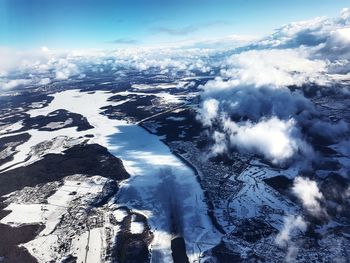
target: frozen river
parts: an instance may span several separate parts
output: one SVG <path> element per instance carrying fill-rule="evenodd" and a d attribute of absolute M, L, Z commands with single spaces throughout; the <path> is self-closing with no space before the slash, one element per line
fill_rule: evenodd
<path fill-rule="evenodd" d="M 204 201 L 204 195 L 193 171 L 177 158 L 159 138 L 138 126 L 124 123 L 117 126 L 118 132 L 109 137 L 110 151 L 116 156 L 122 159 L 126 169 L 130 173 L 131 178 L 123 182 L 117 198 L 118 204 L 123 204 L 144 214 L 148 219 L 155 236 L 152 246 L 152 262 L 171 262 L 171 238 L 175 228 L 175 233 L 183 236 L 186 243 L 187 254 L 191 262 L 198 260 L 200 252 L 211 247 L 210 243 L 218 243 L 219 235 L 214 228 L 207 213 L 207 207 Z"/>

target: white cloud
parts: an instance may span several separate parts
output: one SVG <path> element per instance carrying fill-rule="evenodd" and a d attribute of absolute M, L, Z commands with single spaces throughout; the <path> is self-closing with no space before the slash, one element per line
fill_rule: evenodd
<path fill-rule="evenodd" d="M 258 87 L 271 85 L 275 87 L 296 85 L 299 86 L 307 82 L 311 82 L 321 84 L 325 84 L 326 80 L 323 76 L 326 70 L 326 63 L 321 60 L 309 60 L 307 53 L 297 49 L 276 49 L 274 50 L 254 50 L 241 53 L 230 57 L 227 62 L 228 69 L 222 71 L 223 76 L 238 79 L 240 84 L 249 85 L 253 85 Z"/>
<path fill-rule="evenodd" d="M 217 38 L 213 38 L 191 39 L 191 38 L 169 43 L 166 43 L 166 46 L 170 48 L 194 48 L 220 50 L 228 50 L 239 47 L 248 45 L 259 39 L 257 36 L 247 35 L 228 35 L 223 37 Z"/>
<path fill-rule="evenodd" d="M 301 216 L 295 216 L 289 215 L 291 216 L 286 216 L 284 219 L 284 223 L 283 227 L 279 233 L 276 237 L 275 241 L 279 246 L 283 247 L 287 246 L 293 236 L 301 232 L 305 232 L 307 227 L 306 223 Z"/>
<path fill-rule="evenodd" d="M 0 47 L 0 55 L 1 59 L 0 64 L 0 78 L 1 76 L 5 76 L 8 74 L 8 70 L 15 68 L 18 63 L 18 61 L 19 59 L 14 56 L 11 55 L 11 49 L 6 47 Z"/>
<path fill-rule="evenodd" d="M 292 190 L 295 195 L 300 199 L 305 209 L 307 209 L 312 215 L 317 216 L 321 215 L 325 213 L 320 204 L 320 201 L 324 198 L 318 187 L 316 182 L 304 177 L 296 177 L 294 180 L 294 184 Z"/>
<path fill-rule="evenodd" d="M 338 18 L 317 17 L 313 19 L 302 21 L 295 22 L 284 25 L 276 30 L 275 33 L 265 38 L 257 43 L 256 46 L 262 47 L 283 48 L 293 48 L 302 46 L 311 47 L 316 47 L 327 42 L 327 41 L 331 41 L 334 36 L 333 34 L 339 30 L 350 25 L 350 12 L 348 8 L 344 8 L 341 12 Z"/>
<path fill-rule="evenodd" d="M 254 49 L 271 49 L 275 48 L 282 49 L 302 49 L 310 55 L 308 57 L 323 60 L 328 63 L 328 67 L 334 72 L 336 64 L 337 65 L 336 72 L 348 71 L 350 67 L 349 65 L 350 55 L 350 13 L 349 8 L 345 8 L 341 12 L 339 17 L 333 19 L 325 17 L 319 17 L 305 21 L 294 22 L 283 26 L 276 30 L 275 33 L 254 44 L 249 48 Z M 339 61 L 342 61 L 343 66 L 340 66 Z"/>
<path fill-rule="evenodd" d="M 219 102 L 215 99 L 209 99 L 204 101 L 199 113 L 201 115 L 197 117 L 202 121 L 205 126 L 211 126 L 214 119 L 217 118 L 218 114 L 219 106 Z"/>
<path fill-rule="evenodd" d="M 79 75 L 80 72 L 76 64 L 72 63 L 67 59 L 60 58 L 57 62 L 53 64 L 55 69 L 56 75 L 56 79 L 61 80 L 65 80 L 72 76 L 77 75 Z"/>
<path fill-rule="evenodd" d="M 288 89 L 284 87 L 268 86 L 243 85 L 243 80 L 235 79 L 224 80 L 220 78 L 208 82 L 203 86 L 202 99 L 204 100 L 199 111 L 198 119 L 214 133 L 219 132 L 227 136 L 221 136 L 213 135 L 214 144 L 212 148 L 213 154 L 220 154 L 220 149 L 225 152 L 228 149 L 237 149 L 242 152 L 255 153 L 276 164 L 282 165 L 293 159 L 295 155 L 304 155 L 311 159 L 313 158 L 313 152 L 310 146 L 304 141 L 300 132 L 299 122 L 314 112 L 311 102 L 298 92 L 292 92 Z M 224 148 L 224 143 L 228 144 Z"/>
<path fill-rule="evenodd" d="M 13 79 L 15 80 L 11 80 L 1 85 L 1 87 L 2 89 L 7 90 L 13 89 L 17 87 L 27 85 L 31 83 L 33 81 L 30 79 Z"/>
<path fill-rule="evenodd" d="M 279 247 L 288 249 L 287 250 L 287 251 L 285 259 L 286 262 L 294 262 L 298 252 L 298 248 L 296 243 L 292 241 L 292 237 L 305 232 L 307 228 L 307 224 L 306 223 L 301 216 L 297 216 L 289 215 L 284 218 L 284 223 L 283 227 L 276 237 L 275 242 Z"/>
<path fill-rule="evenodd" d="M 0 58 L 1 56 L 0 65 L 0 77 L 8 75 L 14 72 L 23 72 L 23 71 L 31 73 L 35 73 L 38 66 L 46 63 L 50 58 L 52 54 L 50 54 L 41 50 L 37 50 L 25 51 L 18 50 L 8 47 L 0 47 Z"/>
<path fill-rule="evenodd" d="M 313 111 L 313 107 L 310 101 L 303 96 L 299 91 L 293 92 L 284 87 L 277 88 L 268 86 L 258 87 L 251 85 L 240 85 L 240 81 L 236 79 L 225 81 L 220 78 L 216 79 L 208 82 L 202 87 L 203 91 L 201 95 L 204 100 L 202 107 L 204 109 L 206 100 L 215 99 L 219 102 L 221 112 L 228 114 L 229 116 L 234 115 L 239 117 L 248 118 L 254 121 L 258 121 L 262 117 L 276 116 L 282 119 L 287 119 L 303 111 Z"/>
<path fill-rule="evenodd" d="M 263 156 L 275 164 L 282 164 L 294 156 L 297 151 L 305 151 L 308 147 L 308 145 L 296 135 L 298 132 L 295 127 L 295 121 L 291 119 L 284 121 L 274 117 L 262 120 L 257 123 L 246 122 L 242 124 L 227 120 L 224 121 L 224 130 L 229 137 L 229 143 L 233 146 L 244 152 L 256 153 Z"/>
<path fill-rule="evenodd" d="M 56 79 L 59 80 L 64 80 L 68 79 L 69 75 L 70 77 L 69 71 L 65 70 L 65 71 L 60 70 L 62 71 L 56 71 Z"/>
<path fill-rule="evenodd" d="M 50 78 L 45 78 L 41 79 L 38 83 L 40 85 L 47 85 L 51 83 L 51 82 Z"/>
<path fill-rule="evenodd" d="M 289 263 L 290 262 L 294 262 L 299 250 L 296 243 L 292 240 L 292 238 L 306 231 L 307 225 L 303 218 L 301 216 L 297 216 L 289 215 L 284 218 L 284 222 L 283 227 L 276 237 L 275 242 L 279 247 L 283 248 L 287 248 L 287 251 L 285 261 Z"/>
<path fill-rule="evenodd" d="M 289 263 L 294 263 L 298 253 L 299 249 L 298 247 L 293 244 L 291 244 L 288 246 L 287 253 L 285 259 L 286 262 Z"/>
<path fill-rule="evenodd" d="M 41 49 L 41 51 L 45 52 L 49 52 L 50 51 L 48 47 L 44 46 L 42 46 Z"/>
<path fill-rule="evenodd" d="M 228 149 L 227 150 L 228 145 L 227 140 L 225 133 L 217 132 L 219 131 L 214 131 L 212 138 L 214 141 L 214 143 L 211 149 L 212 153 L 211 154 L 215 156 L 216 155 L 224 153 L 226 153 Z"/>
<path fill-rule="evenodd" d="M 316 84 L 313 88 L 320 86 L 330 86 L 347 78 L 350 67 L 350 9 L 344 9 L 338 18 L 332 19 L 320 17 L 311 20 L 291 23 L 281 27 L 273 34 L 263 39 L 245 47 L 244 52 L 238 52 L 226 59 L 222 59 L 220 76 L 202 86 L 202 102 L 198 117 L 202 120 L 203 124 L 211 129 L 215 152 L 221 149 L 225 151 L 233 146 L 240 150 L 260 154 L 265 158 L 275 163 L 281 163 L 301 153 L 308 159 L 314 159 L 310 146 L 303 140 L 320 136 L 339 143 L 349 131 L 348 125 L 343 122 L 333 123 L 323 120 L 311 101 L 304 97 L 302 92 L 295 91 L 291 92 L 287 87 L 300 87 L 304 85 Z M 206 113 L 212 108 L 208 101 L 216 100 L 215 114 Z M 280 142 L 275 145 L 273 140 L 268 136 L 270 131 L 275 134 Z M 293 125 L 289 122 L 293 118 Z M 219 132 L 220 136 L 213 132 Z"/>

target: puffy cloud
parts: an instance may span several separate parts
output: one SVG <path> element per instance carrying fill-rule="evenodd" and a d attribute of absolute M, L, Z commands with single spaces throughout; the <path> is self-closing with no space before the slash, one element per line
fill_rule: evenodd
<path fill-rule="evenodd" d="M 205 112 L 208 105 L 205 101 L 215 99 L 218 103 L 218 107 L 220 111 L 225 113 L 232 117 L 235 117 L 241 119 L 249 118 L 250 120 L 257 121 L 263 117 L 276 116 L 282 119 L 287 119 L 305 110 L 313 112 L 314 108 L 311 102 L 307 99 L 298 91 L 292 92 L 286 88 L 278 88 L 265 86 L 261 87 L 257 87 L 252 85 L 240 85 L 240 81 L 234 80 L 225 81 L 219 78 L 218 79 L 210 81 L 204 86 L 202 87 L 203 91 L 201 95 L 204 100 L 201 107 Z"/>
<path fill-rule="evenodd" d="M 344 8 L 341 12 L 338 18 L 317 17 L 310 20 L 294 22 L 284 25 L 276 30 L 275 33 L 263 39 L 254 45 L 254 47 L 265 48 L 294 48 L 302 46 L 311 47 L 315 47 L 337 38 L 337 30 L 348 27 L 350 24 L 350 12 L 348 8 Z"/>
<path fill-rule="evenodd" d="M 17 87 L 27 85 L 31 83 L 33 81 L 30 79 L 13 79 L 15 80 L 11 80 L 1 85 L 1 87 L 2 89 L 7 90 L 13 89 Z"/>
<path fill-rule="evenodd" d="M 240 83 L 247 85 L 264 86 L 271 85 L 279 87 L 295 85 L 300 86 L 307 82 L 311 82 L 321 84 L 325 84 L 326 80 L 323 76 L 326 69 L 326 63 L 321 60 L 312 60 L 308 59 L 308 54 L 298 49 L 292 50 L 294 49 L 277 49 L 273 50 L 253 50 L 234 55 L 229 58 L 226 66 L 228 69 L 222 71 L 223 77 L 229 77 L 238 79 Z"/>
<path fill-rule="evenodd" d="M 80 72 L 76 64 L 73 63 L 66 59 L 62 59 L 64 58 L 57 60 L 57 63 L 54 63 L 55 71 L 56 76 L 55 74 L 56 79 L 61 80 L 65 80 L 72 76 L 77 75 L 80 73 Z"/>
<path fill-rule="evenodd" d="M 230 145 L 237 148 L 243 152 L 256 153 L 263 156 L 275 164 L 282 164 L 294 156 L 297 151 L 309 153 L 309 146 L 300 137 L 299 132 L 295 127 L 295 121 L 291 119 L 284 121 L 274 117 L 268 119 L 264 119 L 257 123 L 245 122 L 242 124 L 233 122 L 229 120 L 225 120 L 223 129 L 228 136 Z"/>
<path fill-rule="evenodd" d="M 0 90 L 9 90 L 14 89 L 20 87 L 24 87 L 30 85 L 46 85 L 51 83 L 51 82 L 50 78 L 40 78 L 33 76 L 35 77 L 33 77 L 29 79 L 14 79 L 6 81 L 0 81 Z"/>
<path fill-rule="evenodd" d="M 2 59 L 0 62 L 0 83 L 7 83 L 21 76 L 29 76 L 33 79 L 32 85 L 46 85 L 49 81 L 46 78 L 58 80 L 66 80 L 73 77 L 78 78 L 83 78 L 92 72 L 105 72 L 111 75 L 119 76 L 127 70 L 134 70 L 157 74 L 165 74 L 171 77 L 182 77 L 193 76 L 199 72 L 210 74 L 214 64 L 210 57 L 217 51 L 197 48 L 135 48 L 111 50 L 81 50 L 61 51 L 53 50 L 43 47 L 38 51 L 25 52 L 7 48 L 0 48 L 0 54 Z M 11 82 L 5 86 L 11 86 L 16 82 Z M 46 80 L 40 83 L 39 79 L 46 79 Z"/>
<path fill-rule="evenodd" d="M 42 46 L 41 49 L 42 52 L 49 52 L 50 51 L 48 47 L 44 46 Z"/>
<path fill-rule="evenodd" d="M 330 34 L 327 40 L 314 52 L 314 56 L 317 57 L 330 60 L 333 62 L 332 66 L 339 66 L 339 61 L 342 61 L 343 64 L 348 64 L 350 57 L 350 24 L 348 27 L 340 28 L 333 30 Z"/>
<path fill-rule="evenodd" d="M 46 63 L 50 59 L 52 55 L 49 51 L 45 49 L 26 51 L 17 50 L 12 48 L 6 47 L 0 47 L 0 58 L 1 56 L 0 65 L 0 76 L 6 76 L 11 75 L 12 72 L 23 72 L 36 73 L 37 68 L 41 65 Z M 56 54 L 57 57 L 60 54 Z"/>
<path fill-rule="evenodd" d="M 212 138 L 214 141 L 215 142 L 212 147 L 212 155 L 214 155 L 214 156 L 219 154 L 226 153 L 228 149 L 228 145 L 227 140 L 225 133 L 214 131 Z"/>
<path fill-rule="evenodd" d="M 317 18 L 307 21 L 297 22 L 282 26 L 273 34 L 255 43 L 227 54 L 234 54 L 222 59 L 220 76 L 202 86 L 202 103 L 199 112 L 199 119 L 211 130 L 214 143 L 213 152 L 217 153 L 219 149 L 226 151 L 233 147 L 240 150 L 258 154 L 274 163 L 282 164 L 287 160 L 301 153 L 308 159 L 314 159 L 313 151 L 305 140 L 312 141 L 314 137 L 327 139 L 332 142 L 338 142 L 346 137 L 349 131 L 348 126 L 344 121 L 333 123 L 323 117 L 315 108 L 312 102 L 305 98 L 301 90 L 290 91 L 291 85 L 295 88 L 312 84 L 315 89 L 319 86 L 330 86 L 344 78 L 348 78 L 348 73 L 350 69 L 350 10 L 345 8 L 337 19 Z M 278 148 L 270 138 L 268 130 L 275 134 L 280 140 Z M 215 114 L 208 114 L 212 108 L 210 103 L 205 102 L 215 100 Z"/>
<path fill-rule="evenodd" d="M 2 47 L 0 47 L 0 55 L 1 59 L 0 64 L 0 77 L 2 76 L 6 76 L 8 73 L 8 71 L 16 67 L 19 63 L 19 57 L 13 56 L 10 48 Z"/>
<path fill-rule="evenodd" d="M 50 78 L 44 78 L 40 79 L 40 81 L 38 83 L 38 85 L 47 85 L 51 83 L 51 82 Z"/>
<path fill-rule="evenodd" d="M 242 152 L 257 154 L 272 162 L 272 163 L 281 165 L 285 164 L 295 156 L 300 154 L 308 156 L 308 160 L 313 158 L 313 151 L 305 140 L 300 132 L 299 122 L 314 112 L 314 108 L 311 102 L 298 92 L 292 92 L 288 89 L 284 87 L 270 86 L 259 86 L 249 83 L 245 85 L 243 79 L 233 79 L 225 80 L 218 78 L 208 82 L 203 87 L 202 97 L 203 101 L 199 110 L 198 119 L 207 127 L 213 131 L 213 137 L 214 144 L 212 147 L 213 154 L 217 154 L 225 152 L 229 149 L 237 149 Z M 215 134 L 215 130 L 226 135 L 226 136 Z M 227 144 L 225 148 L 224 143 Z"/>
<path fill-rule="evenodd" d="M 276 30 L 272 35 L 268 36 L 255 45 L 259 47 L 288 48 L 293 48 L 301 46 L 316 46 L 326 41 L 327 36 L 334 26 L 333 21 L 324 17 L 317 17 L 311 20 L 301 21 L 295 22 L 284 25 Z"/>
<path fill-rule="evenodd" d="M 282 121 L 275 117 L 267 120 L 263 120 L 255 124 L 248 122 L 240 126 L 233 122 L 225 122 L 225 130 L 229 130 L 230 134 L 230 142 L 234 145 L 236 145 L 240 148 L 252 152 L 261 153 L 269 159 L 276 163 L 280 160 L 284 160 L 290 158 L 298 148 L 298 142 L 293 138 L 291 136 L 295 128 L 295 124 L 294 120 Z"/>
<path fill-rule="evenodd" d="M 321 208 L 320 201 L 323 200 L 323 196 L 318 187 L 316 182 L 304 177 L 295 177 L 294 182 L 292 190 L 295 195 L 299 198 L 303 205 L 305 209 L 313 215 L 316 216 L 324 215 L 325 211 Z"/>
<path fill-rule="evenodd" d="M 202 121 L 205 126 L 210 126 L 212 125 L 212 121 L 218 116 L 219 104 L 219 102 L 215 99 L 207 99 L 209 100 L 205 100 L 199 113 L 200 115 L 198 118 Z"/>
<path fill-rule="evenodd" d="M 344 8 L 337 18 L 318 17 L 310 20 L 291 23 L 278 28 L 275 33 L 251 45 L 248 49 L 301 49 L 308 53 L 311 58 L 316 58 L 322 60 L 327 61 L 330 72 L 345 72 L 349 70 L 350 48 L 350 13 L 349 8 Z"/>
<path fill-rule="evenodd" d="M 209 72 L 212 65 L 208 58 L 210 55 L 216 52 L 204 49 L 190 48 L 181 49 L 173 48 L 163 48 L 159 49 L 149 48 L 140 48 L 138 49 L 131 49 L 117 50 L 110 54 L 114 60 L 115 66 L 124 66 L 130 68 L 135 68 L 138 70 L 143 71 L 155 69 L 159 72 L 163 73 L 167 73 L 181 71 L 194 71 Z"/>

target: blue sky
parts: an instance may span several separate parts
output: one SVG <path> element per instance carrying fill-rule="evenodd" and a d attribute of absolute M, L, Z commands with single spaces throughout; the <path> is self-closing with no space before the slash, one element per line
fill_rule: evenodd
<path fill-rule="evenodd" d="M 23 49 L 30 49 L 45 46 L 56 49 L 77 48 L 100 48 L 123 47 L 142 45 L 156 45 L 165 43 L 196 39 L 217 38 L 232 34 L 261 35 L 271 33 L 273 29 L 283 24 L 299 20 L 308 19 L 318 16 L 337 16 L 342 8 L 349 6 L 349 1 L 315 0 L 274 0 L 268 1 L 254 0 L 147 0 L 17 0 L 0 0 L 0 46 L 5 46 Z"/>

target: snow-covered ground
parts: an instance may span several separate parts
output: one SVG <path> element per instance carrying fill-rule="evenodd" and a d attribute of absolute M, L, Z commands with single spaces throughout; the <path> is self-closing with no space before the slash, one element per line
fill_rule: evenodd
<path fill-rule="evenodd" d="M 63 185 L 52 195 L 47 200 L 47 204 L 20 204 L 12 203 L 4 209 L 12 211 L 7 216 L 0 220 L 1 223 L 14 225 L 15 226 L 22 224 L 41 223 L 45 224 L 45 229 L 39 234 L 44 235 L 49 234 L 55 226 L 59 220 L 59 217 L 66 212 L 70 202 L 80 196 L 88 197 L 90 195 L 94 196 L 96 194 L 102 191 L 107 179 L 99 176 L 91 177 L 84 181 L 72 179 L 69 178 L 65 180 Z M 76 192 L 76 195 L 70 195 L 71 192 Z M 12 196 L 10 194 L 6 196 Z"/>
<path fill-rule="evenodd" d="M 77 131 L 75 127 L 66 128 L 54 131 L 41 131 L 34 129 L 27 131 L 31 136 L 28 141 L 18 146 L 16 150 L 18 151 L 14 156 L 13 160 L 4 164 L 1 169 L 9 168 L 13 169 L 19 166 L 38 160 L 30 154 L 33 146 L 45 141 L 50 141 L 59 136 L 64 135 L 69 137 L 76 138 L 89 134 L 95 134 L 94 138 L 89 139 L 90 143 L 97 143 L 107 147 L 107 136 L 117 131 L 115 127 L 117 123 L 112 123 L 107 117 L 100 114 L 100 108 L 107 104 L 107 99 L 112 96 L 110 93 L 102 92 L 97 92 L 93 94 L 81 93 L 77 90 L 71 90 L 54 94 L 54 100 L 47 106 L 42 108 L 29 110 L 27 113 L 32 117 L 40 116 L 41 115 L 45 116 L 52 112 L 60 109 L 64 109 L 71 112 L 80 114 L 87 118 L 91 125 L 96 128 L 85 131 Z M 11 128 L 11 129 L 23 127 L 18 124 Z M 61 151 L 64 149 L 58 149 Z"/>
<path fill-rule="evenodd" d="M 95 134 L 94 138 L 89 139 L 90 143 L 98 143 L 106 147 L 116 156 L 121 158 L 131 178 L 122 183 L 117 196 L 114 201 L 119 205 L 124 205 L 147 216 L 151 229 L 154 234 L 154 239 L 151 246 L 152 252 L 152 262 L 171 262 L 171 233 L 176 232 L 184 237 L 186 244 L 186 250 L 191 262 L 197 261 L 200 253 L 209 248 L 219 243 L 220 235 L 213 226 L 207 214 L 207 208 L 202 190 L 192 170 L 171 153 L 168 147 L 161 142 L 158 137 L 149 133 L 139 126 L 122 121 L 109 119 L 105 116 L 100 114 L 100 108 L 112 103 L 106 100 L 114 94 L 101 91 L 93 93 L 82 93 L 75 89 L 54 94 L 54 100 L 45 108 L 29 110 L 30 117 L 48 114 L 58 109 L 62 109 L 83 115 L 94 128 L 87 131 L 78 132 L 75 128 L 67 128 L 52 132 L 30 130 L 31 139 L 17 148 L 19 152 L 15 155 L 14 161 L 7 163 L 6 168 L 16 164 L 23 165 L 30 154 L 32 146 L 46 140 L 51 140 L 60 135 L 64 135 L 75 138 L 89 134 Z M 43 259 L 48 255 L 41 251 L 49 249 L 42 242 L 46 240 L 42 239 L 30 242 L 27 246 L 31 252 L 35 248 L 35 254 L 42 255 Z M 60 189 L 50 199 L 49 205 L 56 206 L 68 202 L 65 198 L 70 198 Z M 24 207 L 17 209 L 13 207 L 14 211 L 1 221 L 6 224 L 17 218 L 18 223 L 23 216 L 19 216 L 20 211 L 27 211 Z M 161 93 L 157 95 L 170 102 L 179 102 L 180 100 L 173 95 Z M 131 231 L 141 231 L 141 225 L 133 223 Z M 31 215 L 32 221 L 40 221 L 37 215 Z M 39 208 L 31 211 L 43 212 Z M 123 216 L 119 214 L 114 215 L 118 218 Z M 68 184 L 62 187 L 70 187 Z M 171 228 L 175 225 L 176 229 Z"/>
<path fill-rule="evenodd" d="M 51 122 L 49 123 L 45 126 L 42 128 L 55 129 L 59 129 L 64 127 L 73 123 L 73 119 L 71 118 L 67 119 L 66 121 L 62 122 Z"/>
<path fill-rule="evenodd" d="M 35 239 L 23 245 L 32 255 L 36 257 L 39 262 L 51 262 L 54 260 L 60 259 L 61 255 L 57 252 L 58 240 L 58 234 L 55 232 L 58 225 L 71 206 L 71 202 L 80 199 L 82 210 L 85 206 L 87 210 L 91 201 L 102 192 L 104 186 L 108 179 L 99 176 L 89 177 L 75 175 L 66 178 L 62 186 L 60 186 L 56 192 L 47 199 L 47 204 L 12 203 L 4 209 L 12 211 L 0 221 L 1 223 L 16 226 L 23 224 L 34 224 L 39 223 L 46 226 Z M 100 242 L 103 242 L 100 234 L 102 230 L 97 228 L 85 233 L 74 238 L 71 253 L 81 259 L 87 258 L 86 262 L 93 263 L 98 262 L 101 257 L 101 251 L 106 246 Z M 95 237 L 84 242 L 84 237 L 89 234 Z M 85 253 L 86 246 L 89 246 L 89 252 Z M 74 191 L 74 195 L 70 194 Z"/>
<path fill-rule="evenodd" d="M 22 128 L 23 126 L 22 121 L 18 121 L 20 122 L 17 122 L 13 124 L 6 126 L 2 126 L 0 131 L 0 135 L 7 134 L 5 133 L 13 132 Z"/>
<path fill-rule="evenodd" d="M 243 182 L 243 188 L 229 200 L 229 206 L 232 211 L 231 216 L 243 219 L 256 217 L 262 213 L 261 209 L 268 207 L 269 211 L 267 214 L 269 219 L 268 221 L 279 230 L 283 225 L 283 212 L 288 210 L 288 213 L 296 213 L 296 209 L 293 203 L 292 203 L 287 199 L 278 194 L 275 190 L 267 185 L 263 180 L 263 179 L 279 175 L 278 171 L 269 170 L 268 168 L 264 168 L 251 166 L 242 172 L 236 179 Z"/>

